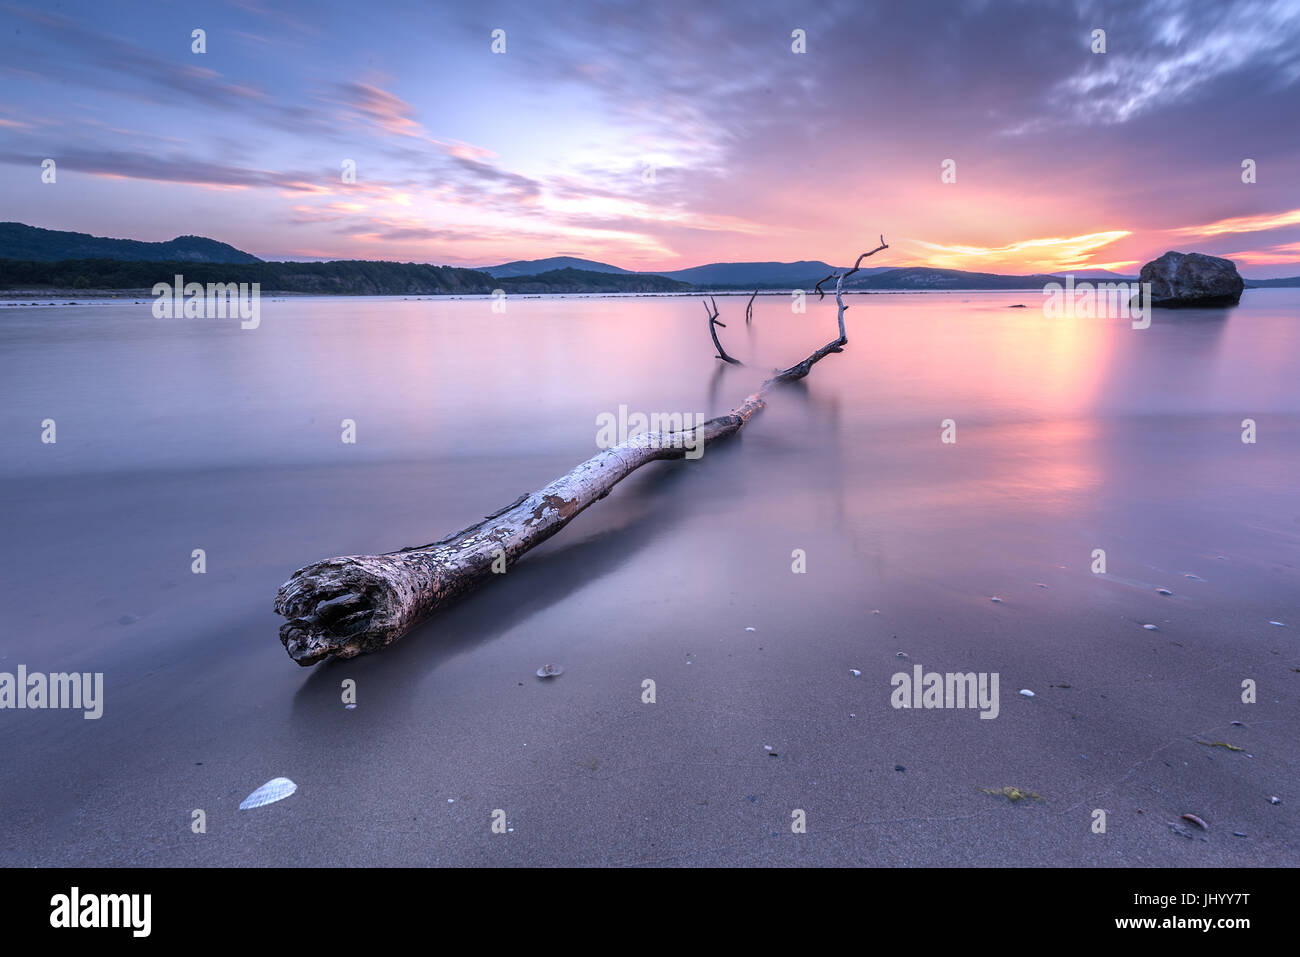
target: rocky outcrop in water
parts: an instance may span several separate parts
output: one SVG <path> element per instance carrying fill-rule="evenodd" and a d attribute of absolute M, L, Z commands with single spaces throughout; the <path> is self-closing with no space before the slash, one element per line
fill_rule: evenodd
<path fill-rule="evenodd" d="M 1158 307 L 1172 308 L 1188 306 L 1218 306 L 1238 304 L 1244 287 L 1244 281 L 1231 260 L 1197 253 L 1185 253 L 1170 251 L 1143 266 L 1138 280 L 1143 283 L 1151 283 L 1151 305 Z"/>

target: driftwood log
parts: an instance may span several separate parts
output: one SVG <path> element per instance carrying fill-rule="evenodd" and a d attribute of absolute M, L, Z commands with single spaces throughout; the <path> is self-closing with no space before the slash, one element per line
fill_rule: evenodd
<path fill-rule="evenodd" d="M 280 627 L 280 638 L 289 656 L 306 667 L 332 656 L 345 659 L 379 650 L 490 579 L 565 527 L 578 514 L 610 493 L 617 483 L 648 462 L 683 457 L 687 449 L 702 448 L 737 433 L 752 416 L 764 407 L 766 395 L 776 384 L 804 379 L 819 360 L 842 349 L 847 342 L 844 320 L 843 281 L 857 271 L 863 259 L 888 247 L 882 238 L 879 247 L 860 256 L 852 270 L 826 277 L 815 289 L 822 296 L 821 284 L 835 278 L 839 336 L 797 364 L 774 374 L 735 409 L 689 430 L 641 433 L 594 456 L 540 490 L 524 495 L 476 524 L 430 544 L 378 555 L 344 556 L 313 563 L 295 571 L 278 591 L 273 609 L 288 620 Z M 716 304 L 709 317 L 709 328 L 720 358 L 733 362 L 718 342 L 714 326 L 718 324 Z"/>

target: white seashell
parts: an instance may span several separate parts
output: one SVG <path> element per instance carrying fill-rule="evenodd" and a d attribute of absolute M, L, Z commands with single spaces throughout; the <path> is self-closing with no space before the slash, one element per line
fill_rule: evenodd
<path fill-rule="evenodd" d="M 751 626 L 747 626 L 745 630 L 748 632 L 755 632 L 756 630 L 757 629 Z"/>
<path fill-rule="evenodd" d="M 1034 697 L 1035 693 L 1028 689 L 1021 689 L 1019 692 L 1020 695 L 1028 697 Z"/>
<path fill-rule="evenodd" d="M 1282 803 L 1280 799 L 1276 796 L 1271 796 L 1269 800 L 1270 800 L 1270 804 L 1275 805 Z"/>
<path fill-rule="evenodd" d="M 992 602 L 999 603 L 1003 602 L 1002 601 L 1001 597 L 993 596 L 990 599 Z"/>
<path fill-rule="evenodd" d="M 1154 624 L 1144 624 L 1142 627 L 1147 630 L 1157 630 L 1157 626 Z"/>
<path fill-rule="evenodd" d="M 1279 627 L 1285 627 L 1284 623 L 1279 621 L 1271 620 L 1270 619 L 1269 624 Z"/>
<path fill-rule="evenodd" d="M 856 669 L 850 669 L 850 673 L 855 677 L 861 676 L 861 671 Z"/>
<path fill-rule="evenodd" d="M 552 664 L 547 664 L 538 669 L 536 673 L 538 677 L 547 678 L 557 676 L 563 673 L 564 669 L 563 666 Z"/>
<path fill-rule="evenodd" d="M 1168 596 L 1173 594 L 1171 590 L 1163 587 L 1156 588 L 1158 594 L 1164 595 Z"/>
<path fill-rule="evenodd" d="M 289 779 L 284 777 L 278 777 L 269 781 L 254 791 L 240 803 L 239 808 L 245 810 L 256 808 L 279 801 L 292 795 L 297 789 L 297 785 Z"/>

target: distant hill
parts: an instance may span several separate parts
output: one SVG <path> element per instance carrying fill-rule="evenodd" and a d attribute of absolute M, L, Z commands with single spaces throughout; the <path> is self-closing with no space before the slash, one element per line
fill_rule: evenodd
<path fill-rule="evenodd" d="M 181 273 L 186 283 L 260 283 L 262 294 L 281 292 L 320 294 L 371 295 L 488 294 L 498 283 L 481 271 L 423 264 L 368 261 L 215 263 L 129 261 L 94 259 L 41 262 L 0 259 L 0 289 L 116 289 L 149 290 L 156 282 L 172 282 L 174 274 Z"/>
<path fill-rule="evenodd" d="M 616 266 L 589 260 L 572 257 L 552 257 L 545 259 L 526 261 L 514 261 L 497 266 L 483 267 L 479 270 L 497 278 L 506 278 L 537 275 L 554 271 L 568 269 L 596 273 L 629 274 L 631 271 Z"/>
<path fill-rule="evenodd" d="M 535 294 L 560 293 L 624 293 L 685 292 L 692 288 L 688 283 L 672 280 L 659 275 L 634 273 L 611 273 L 565 268 L 527 276 L 495 277 L 497 284 L 508 292 Z"/>
<path fill-rule="evenodd" d="M 30 261 L 53 261 L 73 259 L 110 259 L 122 261 L 221 263 L 257 263 L 263 260 L 224 243 L 198 236 L 182 236 L 166 242 L 153 242 L 95 237 L 84 233 L 44 229 L 15 222 L 0 223 L 0 258 Z"/>
<path fill-rule="evenodd" d="M 1300 276 L 1295 277 L 1268 279 L 1245 279 L 1245 288 L 1294 287 L 1300 287 Z"/>
<path fill-rule="evenodd" d="M 821 261 L 800 261 L 796 262 L 752 262 L 716 263 L 673 271 L 663 271 L 659 275 L 707 288 L 809 288 L 838 268 Z M 864 267 L 857 275 L 870 275 L 887 270 L 892 267 Z"/>

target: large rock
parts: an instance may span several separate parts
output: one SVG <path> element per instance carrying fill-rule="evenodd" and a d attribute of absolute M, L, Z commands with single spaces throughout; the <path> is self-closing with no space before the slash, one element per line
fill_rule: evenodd
<path fill-rule="evenodd" d="M 1183 253 L 1170 251 L 1143 266 L 1138 280 L 1143 283 L 1151 283 L 1152 306 L 1170 308 L 1188 306 L 1217 306 L 1238 304 L 1244 288 L 1244 281 L 1231 260 L 1197 253 Z"/>

